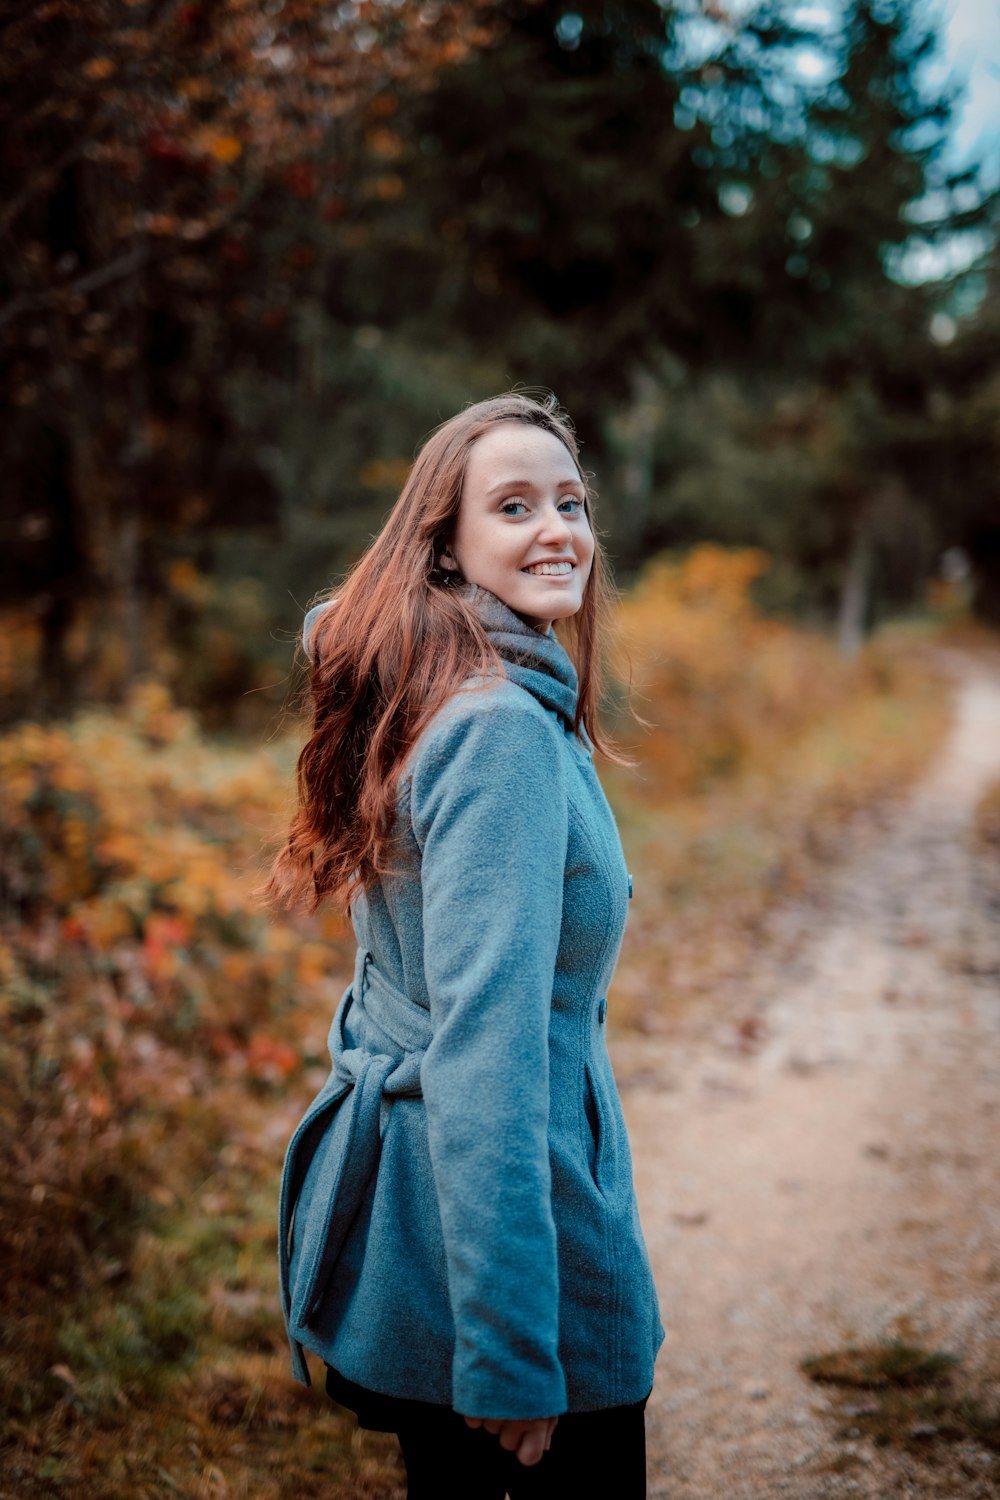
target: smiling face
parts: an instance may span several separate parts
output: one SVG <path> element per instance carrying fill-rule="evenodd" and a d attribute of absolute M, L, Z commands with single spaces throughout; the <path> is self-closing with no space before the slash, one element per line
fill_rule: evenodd
<path fill-rule="evenodd" d="M 547 631 L 553 620 L 574 615 L 580 608 L 593 561 L 595 544 L 586 507 L 585 488 L 571 453 L 554 433 L 525 422 L 506 420 L 493 425 L 470 445 L 453 541 L 441 556 L 442 567 L 460 570 L 465 579 L 488 590 L 538 630 Z"/>

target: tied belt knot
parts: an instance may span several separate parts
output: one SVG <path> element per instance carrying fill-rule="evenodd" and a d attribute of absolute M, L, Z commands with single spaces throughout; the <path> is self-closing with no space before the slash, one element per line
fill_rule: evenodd
<path fill-rule="evenodd" d="M 381 1148 L 381 1115 L 383 1100 L 421 1096 L 420 1066 L 431 1037 L 430 1014 L 395 987 L 375 965 L 370 953 L 359 949 L 353 980 L 338 1004 L 329 1035 L 331 1074 L 296 1128 L 286 1153 L 279 1203 L 279 1257 L 282 1306 L 289 1335 L 294 1376 L 310 1385 L 308 1367 L 294 1330 L 308 1326 L 318 1310 L 331 1275 L 379 1163 Z M 336 1123 L 340 1133 L 339 1150 L 329 1150 L 320 1164 L 308 1225 L 297 1225 L 295 1207 L 306 1176 L 324 1138 Z M 300 1240 L 300 1258 L 293 1295 L 291 1276 L 293 1234 Z M 344 1033 L 348 1014 L 357 1045 L 350 1045 Z"/>

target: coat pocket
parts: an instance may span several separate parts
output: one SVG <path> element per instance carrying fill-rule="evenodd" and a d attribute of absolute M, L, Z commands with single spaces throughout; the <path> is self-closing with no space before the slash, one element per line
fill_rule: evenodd
<path fill-rule="evenodd" d="M 603 1193 L 602 1183 L 601 1162 L 606 1130 L 601 1114 L 599 1086 L 595 1078 L 591 1062 L 587 1061 L 584 1068 L 584 1107 L 588 1128 L 588 1164 L 595 1187 Z"/>

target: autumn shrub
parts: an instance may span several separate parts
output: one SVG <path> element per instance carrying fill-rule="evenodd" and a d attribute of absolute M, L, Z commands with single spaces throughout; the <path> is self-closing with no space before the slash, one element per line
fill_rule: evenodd
<path fill-rule="evenodd" d="M 288 813 L 292 747 L 245 750 L 208 743 L 161 687 L 146 682 L 120 712 L 88 712 L 61 726 L 22 725 L 0 739 L 0 970 L 4 994 L 0 1047 L 0 1127 L 9 1166 L 0 1180 L 0 1297 L 8 1339 L 27 1323 L 39 1368 L 65 1360 L 70 1343 L 79 1365 L 86 1340 L 71 1316 L 75 1300 L 129 1287 L 137 1244 L 220 1163 L 233 1138 L 226 1110 L 293 1080 L 306 1067 L 321 1067 L 311 1001 L 324 1022 L 339 990 L 347 961 L 340 918 L 269 920 L 255 901 L 268 841 L 280 832 Z M 111 1363 L 179 1353 L 192 1327 L 190 1300 L 163 1286 L 154 1296 L 117 1298 L 115 1325 L 105 1322 L 98 1340 Z M 15 1372 L 8 1395 L 25 1400 L 24 1380 Z"/>
<path fill-rule="evenodd" d="M 830 637 L 763 614 L 754 604 L 752 585 L 769 563 L 764 553 L 703 545 L 686 555 L 655 558 L 621 604 L 613 663 L 646 727 L 628 718 L 619 695 L 618 739 L 636 758 L 633 770 L 606 768 L 604 775 L 638 880 L 609 1013 L 613 1027 L 674 1025 L 688 1001 L 709 995 L 717 1005 L 730 978 L 739 991 L 768 911 L 784 898 L 800 899 L 822 867 L 849 847 L 848 831 L 862 819 L 876 823 L 928 762 L 947 726 L 949 694 L 942 677 L 906 637 L 884 632 L 851 661 L 840 656 Z"/>
<path fill-rule="evenodd" d="M 292 632 L 275 628 L 265 587 L 253 577 L 221 578 L 198 570 L 189 558 L 176 558 L 166 570 L 162 594 L 149 602 L 145 610 L 150 668 L 157 681 L 167 684 L 173 698 L 194 710 L 203 729 L 241 731 L 251 736 L 263 730 L 275 709 L 275 685 L 281 685 L 291 653 Z"/>
<path fill-rule="evenodd" d="M 827 636 L 762 614 L 753 604 L 752 585 L 769 567 L 767 555 L 756 549 L 733 550 L 705 543 L 681 558 L 666 554 L 653 560 L 622 602 L 618 620 L 615 660 L 618 676 L 631 682 L 634 705 L 650 726 L 640 745 L 642 779 L 649 794 L 658 797 L 694 793 L 783 751 L 805 729 L 866 689 L 887 687 L 892 668 L 886 659 L 871 651 L 855 662 L 843 659 Z"/>
<path fill-rule="evenodd" d="M 39 622 L 25 611 L 7 608 L 0 610 L 0 702 L 17 707 L 29 703 L 37 674 L 37 667 L 42 645 L 42 632 Z"/>

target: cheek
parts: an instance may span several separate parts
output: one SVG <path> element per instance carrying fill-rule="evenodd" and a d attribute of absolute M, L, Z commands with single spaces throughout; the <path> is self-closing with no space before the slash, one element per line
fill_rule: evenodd
<path fill-rule="evenodd" d="M 482 562 L 489 549 L 482 534 L 482 527 L 472 518 L 460 516 L 454 535 L 453 552 L 463 571 L 475 570 Z"/>
<path fill-rule="evenodd" d="M 467 520 L 456 528 L 453 551 L 462 571 L 474 581 L 486 581 L 498 575 L 520 567 L 525 543 L 510 526 L 492 524 L 490 519 L 475 518 Z"/>

